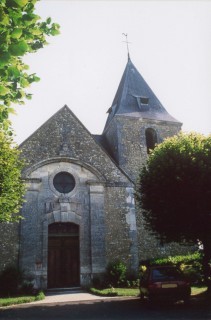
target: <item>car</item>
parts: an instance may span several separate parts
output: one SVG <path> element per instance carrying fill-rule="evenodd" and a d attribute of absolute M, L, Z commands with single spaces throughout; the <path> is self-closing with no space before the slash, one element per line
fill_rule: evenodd
<path fill-rule="evenodd" d="M 182 300 L 186 303 L 188 303 L 190 298 L 191 290 L 190 284 L 189 282 L 179 268 L 173 265 L 167 266 L 152 266 L 146 267 L 145 271 L 141 273 L 140 284 L 140 296 L 141 300 L 145 300 L 146 297 L 150 302 L 166 301 L 172 301 L 176 302 L 177 301 Z"/>

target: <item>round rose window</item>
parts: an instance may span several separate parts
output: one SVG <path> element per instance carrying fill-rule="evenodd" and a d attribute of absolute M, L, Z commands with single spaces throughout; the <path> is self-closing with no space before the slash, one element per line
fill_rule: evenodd
<path fill-rule="evenodd" d="M 74 189 L 75 185 L 75 180 L 73 176 L 70 173 L 66 172 L 60 172 L 56 174 L 53 180 L 53 184 L 56 190 L 60 192 L 61 193 L 68 193 L 72 191 Z"/>

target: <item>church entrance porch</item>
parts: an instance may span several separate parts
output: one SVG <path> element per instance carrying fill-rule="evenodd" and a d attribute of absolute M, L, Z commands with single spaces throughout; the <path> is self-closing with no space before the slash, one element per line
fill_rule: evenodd
<path fill-rule="evenodd" d="M 48 288 L 64 288 L 76 286 L 80 286 L 80 265 L 79 256 L 80 258 L 79 249 L 79 226 L 75 224 L 71 223 L 53 223 L 48 226 Z"/>

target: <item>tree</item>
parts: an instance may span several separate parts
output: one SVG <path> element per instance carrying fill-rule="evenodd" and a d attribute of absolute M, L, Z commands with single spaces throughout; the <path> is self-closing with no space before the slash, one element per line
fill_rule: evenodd
<path fill-rule="evenodd" d="M 197 244 L 199 241 L 203 244 L 204 258 L 204 274 L 207 283 L 210 289 L 210 280 L 211 238 L 211 135 L 207 137 L 203 135 L 195 133 L 185 134 L 181 133 L 176 136 L 167 139 L 153 150 L 150 155 L 146 165 L 142 170 L 139 177 L 136 193 L 136 198 L 143 211 L 143 215 L 146 222 L 146 227 L 157 235 L 163 242 L 170 242 L 174 241 L 179 242 L 190 241 Z"/>
<path fill-rule="evenodd" d="M 14 112 L 13 104 L 24 104 L 25 98 L 29 99 L 33 96 L 25 91 L 30 84 L 40 80 L 35 74 L 31 74 L 27 71 L 29 68 L 23 61 L 23 56 L 29 53 L 35 52 L 47 44 L 46 37 L 51 35 L 55 35 L 59 34 L 59 25 L 55 23 L 51 23 L 51 17 L 44 21 L 40 21 L 41 19 L 35 12 L 35 5 L 38 0 L 1 0 L 0 5 L 0 222 L 10 222 L 19 220 L 20 216 L 18 214 L 20 208 L 23 202 L 23 196 L 26 188 L 21 180 L 21 173 L 24 163 L 19 158 L 20 153 L 12 141 L 12 131 L 10 127 L 9 114 Z"/>
<path fill-rule="evenodd" d="M 25 186 L 21 178 L 21 171 L 25 162 L 19 158 L 20 152 L 17 147 L 18 146 L 13 146 L 12 138 L 6 133 L 0 130 L 0 193 L 0 222 L 12 222 L 17 221 L 21 218 L 18 213 L 24 200 Z"/>
<path fill-rule="evenodd" d="M 25 88 L 29 87 L 32 82 L 40 81 L 36 74 L 31 74 L 26 71 L 30 68 L 22 60 L 23 56 L 28 53 L 35 52 L 47 44 L 46 36 L 53 35 L 57 35 L 59 32 L 59 25 L 55 23 L 51 23 L 51 18 L 49 18 L 45 21 L 40 21 L 40 17 L 34 13 L 35 7 L 37 0 L 1 0 L 0 7 L 0 129 L 8 130 L 10 123 L 8 119 L 10 113 L 14 112 L 14 110 L 11 106 L 13 103 L 24 104 L 24 98 L 31 99 L 31 94 L 26 92 Z"/>

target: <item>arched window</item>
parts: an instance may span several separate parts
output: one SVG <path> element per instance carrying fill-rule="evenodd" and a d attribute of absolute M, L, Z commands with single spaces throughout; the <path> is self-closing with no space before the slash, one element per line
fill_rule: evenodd
<path fill-rule="evenodd" d="M 147 128 L 145 132 L 146 140 L 147 151 L 148 155 L 151 149 L 152 151 L 155 147 L 156 142 L 157 144 L 157 135 L 155 130 L 151 128 Z"/>

